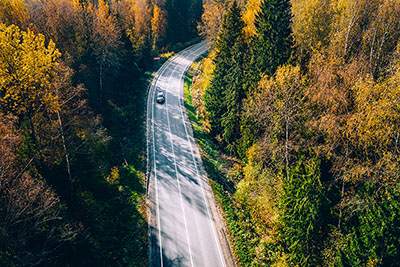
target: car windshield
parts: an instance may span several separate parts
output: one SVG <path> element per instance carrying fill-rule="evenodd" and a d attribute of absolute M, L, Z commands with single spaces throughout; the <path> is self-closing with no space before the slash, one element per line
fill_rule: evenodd
<path fill-rule="evenodd" d="M 159 92 L 157 96 L 159 97 L 163 97 L 164 96 L 163 92 Z"/>

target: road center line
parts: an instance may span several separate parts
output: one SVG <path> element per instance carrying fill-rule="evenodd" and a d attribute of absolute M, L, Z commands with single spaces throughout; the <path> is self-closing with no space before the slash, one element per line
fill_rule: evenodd
<path fill-rule="evenodd" d="M 155 138 L 154 123 L 155 125 L 154 118 L 154 103 L 153 103 L 155 95 L 156 89 L 157 84 L 159 79 L 164 73 L 167 69 L 168 66 L 172 64 L 176 59 L 179 55 L 176 55 L 162 66 L 157 73 L 153 81 L 151 86 L 152 92 L 151 101 L 150 99 L 152 113 L 151 118 L 152 125 L 153 147 L 153 155 L 154 169 L 155 183 L 156 199 L 157 217 L 158 231 L 159 237 L 160 255 L 161 267 L 163 267 L 163 258 L 162 247 L 161 230 L 161 226 L 159 212 L 159 207 L 158 190 L 157 185 L 158 187 L 157 178 L 157 172 L 155 154 Z"/>
<path fill-rule="evenodd" d="M 167 121 L 169 130 L 171 147 L 173 155 L 174 163 L 175 170 L 178 187 L 178 189 L 180 197 L 181 206 L 183 215 L 186 234 L 187 239 L 190 258 L 191 266 L 194 266 L 190 243 L 190 240 L 188 234 L 188 230 L 186 216 L 183 204 L 183 201 L 181 188 L 179 178 L 176 161 L 176 158 L 173 145 L 172 137 L 172 133 L 170 125 L 169 115 L 168 104 L 168 97 L 167 97 L 169 86 L 168 86 L 171 79 L 172 75 L 175 71 L 178 65 L 178 63 L 177 63 L 172 71 L 170 77 L 169 75 L 167 86 L 165 90 L 166 90 L 166 98 L 165 103 L 167 114 Z"/>

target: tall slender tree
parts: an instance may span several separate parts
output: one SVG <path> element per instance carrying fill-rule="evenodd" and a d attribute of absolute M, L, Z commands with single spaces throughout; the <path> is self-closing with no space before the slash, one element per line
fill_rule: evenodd
<path fill-rule="evenodd" d="M 225 16 L 220 33 L 216 42 L 216 56 L 214 61 L 215 69 L 210 87 L 205 91 L 205 102 L 211 126 L 211 133 L 215 135 L 221 133 L 225 142 L 232 143 L 237 137 L 239 129 L 239 125 L 238 120 L 240 112 L 240 103 L 243 97 L 243 88 L 242 84 L 243 70 L 243 57 L 245 48 L 243 31 L 244 23 L 241 18 L 241 11 L 235 0 Z"/>
<path fill-rule="evenodd" d="M 263 75 L 273 76 L 278 67 L 287 63 L 290 58 L 292 51 L 293 42 L 291 34 L 291 4 L 290 0 L 264 0 L 261 4 L 259 13 L 257 13 L 254 24 L 255 25 L 256 33 L 251 40 L 249 46 L 249 52 L 246 56 L 245 63 L 245 76 L 244 85 L 245 91 L 248 96 L 252 94 L 256 89 Z M 241 121 L 241 129 L 243 136 L 240 142 L 240 154 L 245 154 L 246 149 L 252 145 L 258 134 L 257 130 L 252 122 L 246 118 Z"/>
<path fill-rule="evenodd" d="M 221 121 L 221 125 L 223 129 L 222 137 L 223 141 L 227 143 L 227 148 L 230 153 L 237 153 L 237 143 L 240 138 L 240 120 L 242 109 L 242 101 L 245 95 L 243 87 L 244 75 L 243 67 L 244 63 L 244 55 L 246 50 L 244 38 L 244 34 L 238 35 L 238 40 L 232 48 L 232 52 L 231 65 L 228 74 L 226 78 L 227 84 L 223 94 L 226 107 L 226 111 L 223 115 Z"/>
<path fill-rule="evenodd" d="M 251 59 L 248 65 L 251 82 L 249 84 L 252 88 L 256 88 L 256 84 L 260 79 L 262 74 L 273 75 L 278 67 L 286 63 L 290 57 L 291 53 L 291 48 L 293 43 L 291 35 L 291 5 L 290 0 L 265 0 L 261 5 L 261 10 L 257 15 L 255 20 L 256 34 L 251 42 Z"/>

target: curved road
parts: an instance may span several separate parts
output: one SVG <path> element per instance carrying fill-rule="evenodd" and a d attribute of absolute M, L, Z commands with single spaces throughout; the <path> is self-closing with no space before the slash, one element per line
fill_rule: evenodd
<path fill-rule="evenodd" d="M 201 170 L 201 162 L 198 151 L 193 138 L 192 130 L 183 105 L 183 80 L 187 70 L 196 58 L 208 50 L 206 43 L 202 42 L 184 50 L 165 63 L 157 73 L 150 88 L 148 100 L 147 125 L 148 173 L 149 231 L 150 236 L 149 253 L 149 266 L 209 266 L 213 267 L 226 266 L 208 202 L 210 191 L 207 179 Z M 165 95 L 165 103 L 157 104 L 154 97 L 159 91 L 163 91 Z"/>

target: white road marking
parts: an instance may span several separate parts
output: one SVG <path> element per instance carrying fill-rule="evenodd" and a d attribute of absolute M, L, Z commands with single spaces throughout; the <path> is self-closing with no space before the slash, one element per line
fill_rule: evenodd
<path fill-rule="evenodd" d="M 153 144 L 153 154 L 154 168 L 155 184 L 156 198 L 157 216 L 157 220 L 159 231 L 159 237 L 160 255 L 161 267 L 163 267 L 163 263 L 162 246 L 161 233 L 161 229 L 159 211 L 158 193 L 157 184 L 157 171 L 156 167 L 155 150 L 155 143 L 154 124 L 155 124 L 154 119 L 154 105 L 153 101 L 151 101 L 152 105 L 152 124 Z M 156 86 L 159 77 L 163 74 L 166 69 L 166 66 L 161 73 L 157 76 L 155 77 L 157 78 L 154 83 L 154 86 Z M 154 99 L 155 93 L 155 87 L 153 90 L 153 94 L 152 99 Z"/>
<path fill-rule="evenodd" d="M 189 47 L 181 52 L 181 53 L 176 55 L 164 65 L 161 68 L 157 73 L 152 83 L 153 94 L 150 101 L 152 109 L 152 115 L 151 119 L 152 123 L 153 148 L 154 173 L 155 179 L 156 202 L 157 212 L 157 217 L 159 240 L 160 252 L 160 256 L 161 266 L 163 267 L 163 258 L 162 247 L 161 226 L 160 219 L 159 212 L 160 214 L 159 205 L 158 193 L 157 172 L 155 154 L 155 137 L 154 124 L 155 126 L 154 117 L 154 103 L 153 103 L 155 95 L 156 90 L 156 86 L 160 77 L 162 77 L 162 76 L 167 69 L 167 67 L 171 65 L 176 59 L 186 51 Z M 187 233 L 187 230 L 186 219 L 184 215 L 186 231 Z M 190 254 L 192 265 L 193 266 L 192 256 Z M 190 245 L 189 247 L 189 251 L 191 254 L 190 250 Z M 180 196 L 182 196 L 181 194 L 180 192 Z M 174 68 L 175 69 L 176 65 Z"/>
<path fill-rule="evenodd" d="M 208 217 L 210 224 L 210 225 L 213 230 L 214 235 L 220 257 L 221 262 L 224 267 L 226 265 L 225 264 L 221 250 L 218 240 L 215 227 L 213 223 L 212 222 L 208 202 L 206 199 L 205 193 L 202 180 L 200 178 L 199 169 L 197 165 L 196 160 L 194 155 L 194 151 L 191 140 L 189 139 L 189 135 L 187 130 L 186 123 L 184 115 L 182 106 L 181 101 L 179 101 L 179 105 L 182 119 L 185 130 L 186 136 L 186 138 L 188 142 L 189 143 L 193 161 L 195 165 L 196 173 L 196 177 L 201 187 L 203 197 L 203 201 L 204 201 L 207 208 Z M 184 81 L 182 78 L 181 83 L 181 88 L 184 88 Z M 187 70 L 190 66 L 189 65 L 187 69 L 186 67 L 184 71 L 182 74 L 183 75 Z M 205 49 L 204 53 L 207 49 Z M 180 97 L 182 97 L 181 95 L 180 93 Z"/>
<path fill-rule="evenodd" d="M 182 51 L 171 59 L 165 64 L 161 67 L 153 81 L 151 86 L 153 90 L 153 95 L 150 102 L 152 105 L 152 112 L 151 116 L 153 141 L 153 153 L 154 167 L 155 185 L 156 195 L 157 217 L 158 228 L 160 248 L 161 266 L 163 266 L 163 258 L 161 232 L 161 228 L 159 212 L 159 204 L 157 182 L 157 174 L 155 154 L 155 136 L 154 129 L 155 125 L 154 120 L 154 105 L 153 101 L 155 96 L 156 86 L 159 79 L 173 62 L 178 62 L 184 60 L 179 57 L 184 55 L 188 50 L 194 47 L 194 45 Z M 203 196 L 203 200 L 207 208 L 208 215 L 209 221 L 213 231 L 221 261 L 223 266 L 225 265 L 216 233 L 216 230 L 212 222 L 208 203 L 205 196 L 205 193 L 202 182 L 200 178 L 199 169 L 197 165 L 192 144 L 192 142 L 190 141 L 187 129 L 183 114 L 182 103 L 181 104 L 182 97 L 179 97 L 178 100 L 181 114 L 184 125 L 186 135 L 186 139 L 188 140 L 196 170 L 197 179 L 200 183 Z M 174 151 L 172 139 L 172 135 L 169 118 L 168 106 L 167 101 L 168 97 L 166 97 L 166 105 L 168 124 L 170 136 L 175 168 L 176 175 L 180 197 L 184 220 L 187 238 L 189 249 L 190 258 L 192 266 L 194 266 L 193 261 L 188 234 L 188 230 L 187 225 L 186 218 L 183 205 L 182 193 L 178 176 L 176 159 Z M 201 49 L 205 50 L 198 55 L 200 55 L 206 51 L 203 44 L 198 44 L 199 48 L 185 55 L 189 57 L 194 54 Z M 185 61 L 186 65 L 182 73 L 181 78 L 181 84 L 183 89 L 183 81 L 182 76 L 187 70 L 191 66 Z M 167 82 L 169 82 L 173 73 L 178 65 L 176 65 L 173 70 Z"/>
<path fill-rule="evenodd" d="M 182 193 L 179 179 L 177 167 L 175 154 L 173 144 L 171 127 L 170 126 L 169 114 L 168 107 L 168 85 L 174 72 L 178 65 L 179 64 L 176 64 L 173 69 L 170 76 L 169 75 L 167 86 L 165 90 L 166 90 L 166 98 L 165 103 L 167 114 L 167 121 L 169 130 L 171 147 L 174 161 L 175 172 L 178 186 L 178 190 L 179 192 L 182 211 L 183 215 L 186 234 L 187 239 L 190 258 L 191 264 L 191 266 L 194 266 L 193 261 L 190 243 L 190 239 L 189 239 L 187 223 L 185 212 L 183 204 Z"/>
<path fill-rule="evenodd" d="M 161 228 L 159 212 L 159 202 L 158 198 L 157 179 L 157 171 L 156 167 L 155 150 L 155 143 L 154 124 L 155 126 L 154 119 L 154 103 L 153 103 L 155 95 L 155 91 L 158 80 L 163 74 L 166 70 L 169 65 L 178 57 L 174 56 L 173 58 L 164 65 L 161 68 L 157 73 L 152 83 L 153 94 L 150 101 L 152 108 L 152 115 L 151 119 L 152 123 L 153 147 L 153 152 L 154 170 L 155 182 L 156 200 L 157 214 L 157 218 L 159 237 L 160 255 L 161 267 L 163 267 L 163 260 L 162 245 L 161 232 Z"/>

